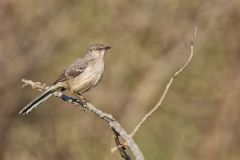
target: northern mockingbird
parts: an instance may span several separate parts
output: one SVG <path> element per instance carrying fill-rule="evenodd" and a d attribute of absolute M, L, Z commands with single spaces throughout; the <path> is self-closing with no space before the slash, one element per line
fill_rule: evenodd
<path fill-rule="evenodd" d="M 101 44 L 94 44 L 96 45 L 91 45 L 86 51 L 84 55 L 76 60 L 75 62 L 70 65 L 64 70 L 53 84 L 39 96 L 37 97 L 23 108 L 19 113 L 24 115 L 29 113 L 33 109 L 40 105 L 41 103 L 45 101 L 51 96 L 52 96 L 55 91 L 59 90 L 63 91 L 67 89 L 68 90 L 72 93 L 74 93 L 77 97 L 78 95 L 82 98 L 81 94 L 89 90 L 97 85 L 100 81 L 104 71 L 104 56 L 107 50 L 111 48 L 110 46 L 106 46 Z"/>

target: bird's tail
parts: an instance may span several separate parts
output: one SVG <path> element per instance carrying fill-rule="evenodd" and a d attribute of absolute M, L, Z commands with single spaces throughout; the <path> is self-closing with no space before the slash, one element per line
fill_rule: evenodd
<path fill-rule="evenodd" d="M 59 87 L 56 85 L 54 85 L 50 87 L 46 90 L 39 96 L 37 97 L 24 107 L 18 114 L 22 114 L 23 115 L 27 114 L 33 110 L 31 109 L 33 109 L 39 106 L 42 102 L 46 101 L 49 97 L 51 97 L 55 90 L 56 91 Z"/>

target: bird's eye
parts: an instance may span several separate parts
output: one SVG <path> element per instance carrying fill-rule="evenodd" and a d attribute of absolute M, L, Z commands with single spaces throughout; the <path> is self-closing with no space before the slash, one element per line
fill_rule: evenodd
<path fill-rule="evenodd" d="M 99 51 L 101 49 L 99 48 L 95 48 L 95 51 Z"/>

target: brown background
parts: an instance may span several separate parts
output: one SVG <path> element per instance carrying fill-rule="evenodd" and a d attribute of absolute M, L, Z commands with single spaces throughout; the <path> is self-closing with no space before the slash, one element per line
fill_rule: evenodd
<path fill-rule="evenodd" d="M 85 160 L 100 159 L 108 160 L 121 159 L 118 152 L 111 154 L 110 149 L 114 144 L 112 134 L 103 121 L 88 112 L 81 112 L 79 108 L 74 107 L 53 97 L 28 116 L 20 116 L 16 113 L 39 93 L 29 88 L 21 89 L 21 79 L 26 78 L 51 84 L 62 70 L 76 58 L 80 56 L 89 45 L 95 43 L 109 44 L 113 47 L 106 57 L 106 70 L 99 86 L 85 95 L 90 102 L 117 118 L 125 129 L 130 132 L 143 115 L 155 104 L 163 91 L 165 85 L 176 69 L 184 63 L 190 53 L 188 44 L 196 24 L 198 27 L 194 58 L 188 69 L 176 79 L 162 106 L 143 126 L 134 138 L 148 160 L 230 160 L 240 159 L 240 105 L 240 76 L 239 72 L 240 62 L 240 0 L 203 0 L 199 1 L 183 0 L 147 0 L 131 1 L 123 0 L 119 1 L 105 0 L 100 1 L 56 0 L 0 0 L 0 74 L 1 79 L 0 88 L 0 159 L 7 160 L 30 160 L 34 159 L 69 160 L 81 159 Z"/>

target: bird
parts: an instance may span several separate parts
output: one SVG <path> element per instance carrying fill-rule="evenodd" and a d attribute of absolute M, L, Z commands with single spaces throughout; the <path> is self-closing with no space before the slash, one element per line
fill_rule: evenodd
<path fill-rule="evenodd" d="M 111 49 L 111 47 L 107 45 L 99 44 L 93 44 L 95 45 L 90 45 L 85 52 L 81 57 L 77 59 L 65 69 L 62 72 L 50 87 L 44 91 L 37 97 L 34 99 L 24 107 L 23 108 L 19 113 L 21 115 L 25 115 L 29 113 L 35 108 L 52 96 L 55 91 L 63 91 L 68 90 L 72 93 L 76 95 L 76 96 L 85 103 L 85 99 L 82 95 L 83 93 L 88 91 L 96 86 L 101 80 L 104 70 L 104 56 L 107 51 L 107 50 Z"/>

